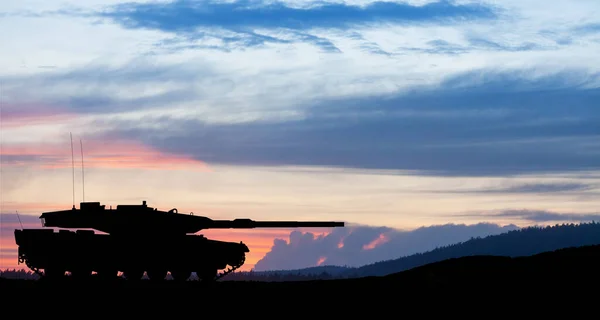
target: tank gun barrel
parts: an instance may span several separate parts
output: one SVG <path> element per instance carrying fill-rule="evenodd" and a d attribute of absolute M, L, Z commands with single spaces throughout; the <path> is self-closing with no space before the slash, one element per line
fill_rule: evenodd
<path fill-rule="evenodd" d="M 73 228 L 90 228 L 107 233 L 117 235 L 148 234 L 152 233 L 165 235 L 194 233 L 206 229 L 242 229 L 265 228 L 317 228 L 344 227 L 344 222 L 330 221 L 257 221 L 247 218 L 228 220 L 216 220 L 206 217 L 180 213 L 174 208 L 168 211 L 157 210 L 156 208 L 148 207 L 144 201 L 141 205 L 118 205 L 116 209 L 107 209 L 98 202 L 82 203 L 80 209 L 76 209 L 45 212 L 40 216 L 44 227 Z"/>
<path fill-rule="evenodd" d="M 256 221 L 249 219 L 235 219 L 233 220 L 212 220 L 211 225 L 207 228 L 214 229 L 231 229 L 229 228 L 238 229 L 265 228 L 309 228 L 344 227 L 344 222 L 328 221 Z"/>

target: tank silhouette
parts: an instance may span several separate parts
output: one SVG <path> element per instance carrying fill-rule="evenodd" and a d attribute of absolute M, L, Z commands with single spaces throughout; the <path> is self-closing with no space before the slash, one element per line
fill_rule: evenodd
<path fill-rule="evenodd" d="M 85 279 L 96 271 L 98 277 L 109 279 L 116 278 L 120 271 L 127 280 L 140 280 L 145 273 L 150 280 L 164 280 L 169 271 L 173 280 L 187 280 L 194 271 L 201 281 L 213 281 L 223 277 L 243 265 L 249 248 L 242 242 L 229 242 L 210 239 L 195 233 L 205 229 L 295 228 L 302 227 L 344 227 L 344 222 L 312 221 L 303 222 L 293 221 L 255 221 L 250 219 L 214 220 L 207 217 L 180 213 L 174 208 L 168 211 L 162 211 L 148 206 L 144 200 L 141 205 L 117 205 L 116 209 L 106 208 L 98 202 L 81 202 L 79 209 L 44 212 L 40 217 L 43 227 L 60 229 L 16 229 L 15 234 L 19 263 L 24 263 L 33 271 L 45 278 L 62 278 L 68 270 L 72 278 Z"/>

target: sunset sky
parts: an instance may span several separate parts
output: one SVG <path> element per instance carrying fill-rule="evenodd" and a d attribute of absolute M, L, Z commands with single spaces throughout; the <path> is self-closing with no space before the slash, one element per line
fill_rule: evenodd
<path fill-rule="evenodd" d="M 0 4 L 1 209 L 0 269 L 17 267 L 13 230 L 21 225 L 38 228 L 40 212 L 70 208 L 73 201 L 70 132 L 73 136 L 75 168 L 75 203 L 82 202 L 85 179 L 85 200 L 112 206 L 147 202 L 149 206 L 221 219 L 248 218 L 256 220 L 336 220 L 349 224 L 342 230 L 312 230 L 304 236 L 293 230 L 208 231 L 203 234 L 219 239 L 247 243 L 251 249 L 244 271 L 254 267 L 270 250 L 273 257 L 299 256 L 296 247 L 311 248 L 305 259 L 289 264 L 272 262 L 268 267 L 300 267 L 331 263 L 364 263 L 482 234 L 492 234 L 516 227 L 600 220 L 600 2 L 596 0 L 468 0 L 446 1 L 416 0 L 375 2 L 362 0 L 308 1 L 137 1 L 98 0 L 78 1 L 19 0 Z M 453 230 L 427 246 L 412 236 L 415 229 L 450 224 Z M 350 250 L 342 242 L 354 235 L 357 242 L 345 257 L 366 257 L 362 260 L 333 260 L 336 250 Z M 375 256 L 369 252 L 384 243 L 396 245 Z M 393 249 L 408 241 L 416 241 L 411 250 Z M 80 140 L 83 146 L 85 174 L 82 180 Z"/>

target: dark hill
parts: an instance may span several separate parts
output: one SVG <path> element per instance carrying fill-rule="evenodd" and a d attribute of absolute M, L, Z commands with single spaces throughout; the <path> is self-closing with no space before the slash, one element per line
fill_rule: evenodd
<path fill-rule="evenodd" d="M 502 234 L 489 236 L 482 238 L 473 238 L 467 241 L 437 248 L 433 250 L 408 256 L 393 260 L 384 261 L 349 270 L 340 276 L 351 277 L 382 276 L 449 259 L 476 255 L 483 256 L 498 256 L 511 257 L 528 256 L 564 248 L 594 245 L 600 244 L 600 223 L 592 222 L 577 224 L 567 224 L 543 227 L 530 227 L 507 232 Z"/>
<path fill-rule="evenodd" d="M 412 287 L 417 288 L 430 287 L 435 288 L 468 287 L 506 289 L 524 288 L 530 290 L 533 286 L 554 287 L 584 287 L 599 283 L 597 274 L 600 269 L 600 245 L 567 248 L 526 257 L 472 256 L 449 259 L 381 277 L 386 282 L 394 286 Z"/>

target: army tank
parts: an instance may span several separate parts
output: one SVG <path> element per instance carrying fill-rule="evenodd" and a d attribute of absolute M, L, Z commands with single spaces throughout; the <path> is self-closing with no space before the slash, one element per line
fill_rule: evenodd
<path fill-rule="evenodd" d="M 196 232 L 207 229 L 299 228 L 343 227 L 345 222 L 325 221 L 255 221 L 250 219 L 216 220 L 191 213 L 179 213 L 176 208 L 166 211 L 151 207 L 144 200 L 141 205 L 117 205 L 115 209 L 106 207 L 99 202 L 81 202 L 79 208 L 45 212 L 40 215 L 42 229 L 15 229 L 14 234 L 18 250 L 18 260 L 43 278 L 63 279 L 67 272 L 75 279 L 89 279 L 94 272 L 100 279 L 115 279 L 120 272 L 125 279 L 134 281 L 143 279 L 144 273 L 151 280 L 165 280 L 169 272 L 173 280 L 186 281 L 194 271 L 200 281 L 215 281 L 238 269 L 244 264 L 249 248 L 242 242 L 232 242 L 210 239 Z"/>

